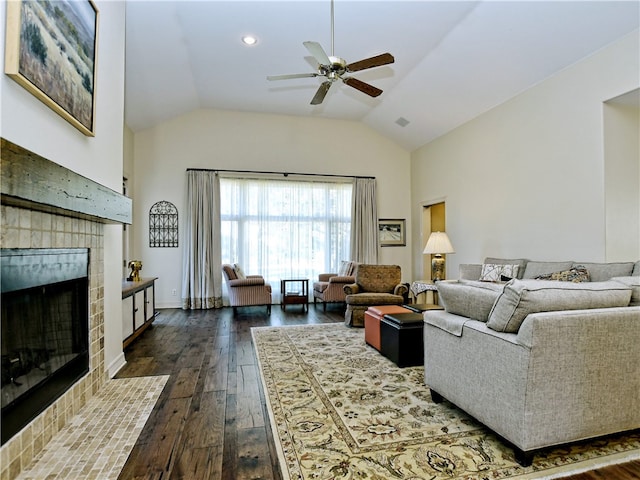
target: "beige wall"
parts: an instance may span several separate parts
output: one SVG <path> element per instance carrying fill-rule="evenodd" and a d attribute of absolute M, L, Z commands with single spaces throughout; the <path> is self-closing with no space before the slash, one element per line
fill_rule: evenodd
<path fill-rule="evenodd" d="M 91 298 L 90 339 L 91 345 L 90 372 L 0 449 L 2 456 L 2 478 L 15 478 L 52 437 L 85 403 L 125 361 L 122 351 L 121 288 L 122 226 L 116 225 L 104 225 L 82 220 L 3 206 L 3 248 L 58 247 L 89 247 L 91 252 L 90 269 Z M 122 185 L 124 88 L 124 42 L 125 2 L 108 2 L 99 0 L 95 2 L 100 13 L 96 91 L 95 137 L 86 137 L 5 74 L 0 78 L 0 136 L 116 191 L 120 191 Z M 1 34 L 0 63 L 4 65 L 5 37 Z M 0 5 L 0 25 L 5 25 L 6 4 Z M 12 235 L 12 228 L 4 228 L 7 224 L 20 226 L 20 235 Z"/>
<path fill-rule="evenodd" d="M 135 197 L 134 187 L 135 183 L 134 178 L 134 133 L 129 127 L 125 126 L 123 140 L 123 177 L 127 179 L 127 188 L 126 195 L 131 198 Z M 132 225 L 123 226 L 123 247 L 122 277 L 125 278 L 131 273 L 127 266 L 129 261 L 133 259 L 132 254 L 133 249 L 132 246 L 133 237 L 132 233 L 133 229 Z M 135 224 L 136 218 L 132 216 L 132 223 Z"/>
<path fill-rule="evenodd" d="M 207 168 L 331 174 L 338 175 L 376 176 L 379 198 L 378 212 L 380 218 L 407 218 L 407 235 L 411 232 L 410 211 L 410 153 L 358 122 L 212 110 L 200 110 L 169 121 L 155 128 L 135 134 L 134 205 L 134 245 L 132 254 L 143 261 L 144 276 L 157 276 L 156 300 L 158 307 L 180 306 L 182 251 L 184 227 L 186 176 L 186 168 Z M 148 248 L 148 215 L 151 205 L 162 200 L 170 201 L 178 208 L 180 235 L 179 248 Z M 411 248 L 407 246 L 381 248 L 379 262 L 401 265 L 405 281 L 411 281 Z M 177 292 L 176 296 L 171 295 L 174 288 Z"/>
<path fill-rule="evenodd" d="M 640 107 L 638 103 L 640 92 L 637 90 L 631 94 L 625 95 L 604 104 L 604 148 L 605 168 L 604 177 L 605 181 L 606 257 L 608 261 L 623 261 L 630 258 L 640 258 L 640 245 L 637 240 L 640 236 Z"/>
<path fill-rule="evenodd" d="M 421 205 L 446 200 L 447 230 L 457 253 L 447 257 L 448 277 L 457 276 L 459 263 L 481 262 L 485 256 L 526 257 L 533 259 L 591 261 L 607 261 L 606 247 L 603 124 L 603 102 L 640 86 L 639 43 L 638 30 L 617 43 L 572 66 L 507 102 L 412 153 L 412 201 L 414 222 L 420 220 Z M 636 230 L 631 240 L 637 252 L 626 260 L 637 260 L 640 237 Z M 418 258 L 421 239 L 414 235 L 414 258 Z M 637 185 L 625 200 L 638 202 Z M 633 206 L 622 214 L 627 219 L 637 214 L 637 208 Z M 417 236 L 421 229 L 416 226 L 413 231 Z"/>
<path fill-rule="evenodd" d="M 124 2 L 96 1 L 100 17 L 97 59 L 95 137 L 86 137 L 54 112 L 6 75 L 2 75 L 0 81 L 0 136 L 116 191 L 121 192 L 123 155 L 124 78 L 124 43 L 125 7 Z M 121 225 L 105 225 L 104 234 L 105 307 L 105 365 L 112 371 L 125 360 L 122 354 L 121 321 L 121 260 L 122 254 Z M 0 9 L 0 25 L 5 25 L 5 4 Z M 1 61 L 4 66 L 4 33 L 1 37 Z"/>

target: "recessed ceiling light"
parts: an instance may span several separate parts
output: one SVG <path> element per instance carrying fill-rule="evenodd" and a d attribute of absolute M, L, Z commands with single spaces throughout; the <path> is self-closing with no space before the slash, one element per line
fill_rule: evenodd
<path fill-rule="evenodd" d="M 247 45 L 251 46 L 256 44 L 257 42 L 257 38 L 253 36 L 247 35 L 242 37 L 242 42 Z"/>

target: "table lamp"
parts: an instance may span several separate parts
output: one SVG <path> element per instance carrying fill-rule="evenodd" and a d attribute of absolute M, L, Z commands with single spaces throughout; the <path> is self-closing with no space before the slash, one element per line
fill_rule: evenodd
<path fill-rule="evenodd" d="M 444 254 L 455 253 L 451 243 L 446 233 L 444 232 L 432 232 L 430 235 L 423 252 L 423 254 L 432 254 L 435 256 L 432 260 L 432 280 L 435 282 L 443 279 L 445 271 L 445 261 L 442 255 Z"/>

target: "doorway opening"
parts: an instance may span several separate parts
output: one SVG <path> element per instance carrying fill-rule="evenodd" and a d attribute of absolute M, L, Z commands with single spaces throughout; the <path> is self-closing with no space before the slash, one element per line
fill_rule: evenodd
<path fill-rule="evenodd" d="M 445 202 L 440 202 L 434 204 L 423 206 L 422 217 L 422 239 L 421 252 L 423 251 L 431 233 L 439 231 L 446 232 Z M 422 254 L 422 278 L 426 280 L 432 280 L 432 261 L 433 255 L 428 255 Z M 426 303 L 434 303 L 433 292 L 427 292 Z"/>

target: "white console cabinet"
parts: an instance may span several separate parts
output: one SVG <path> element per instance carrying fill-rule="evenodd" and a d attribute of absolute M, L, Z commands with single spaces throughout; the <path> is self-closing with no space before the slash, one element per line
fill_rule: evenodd
<path fill-rule="evenodd" d="M 156 315 L 155 306 L 155 281 L 157 277 L 152 278 L 143 278 L 139 281 L 123 281 L 122 286 L 122 322 L 123 348 L 125 348 L 143 332 L 153 321 Z"/>

